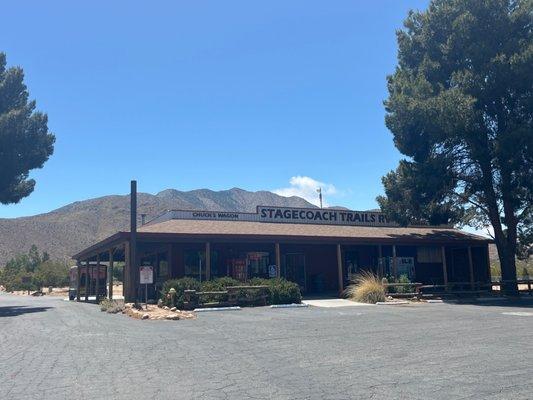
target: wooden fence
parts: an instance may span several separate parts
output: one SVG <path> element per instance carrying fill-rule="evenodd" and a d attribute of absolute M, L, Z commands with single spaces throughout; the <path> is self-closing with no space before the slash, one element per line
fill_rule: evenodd
<path fill-rule="evenodd" d="M 190 309 L 212 307 L 226 307 L 240 305 L 266 305 L 268 298 L 268 286 L 236 286 L 228 287 L 222 291 L 208 291 L 184 290 L 184 309 Z"/>
<path fill-rule="evenodd" d="M 527 279 L 522 279 L 515 281 L 479 282 L 450 282 L 446 285 L 442 284 L 434 285 L 425 285 L 421 283 L 392 283 L 384 284 L 386 290 L 386 294 L 395 297 L 415 297 L 448 296 L 468 296 L 494 293 L 499 291 L 502 285 L 508 283 L 517 284 L 519 292 L 526 293 L 533 297 L 533 280 Z M 404 288 L 411 289 L 406 293 Z"/>

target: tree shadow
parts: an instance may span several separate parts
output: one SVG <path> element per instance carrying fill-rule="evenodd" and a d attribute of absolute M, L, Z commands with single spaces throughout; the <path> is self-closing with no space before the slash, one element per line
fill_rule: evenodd
<path fill-rule="evenodd" d="M 23 314 L 44 312 L 54 307 L 40 307 L 18 306 L 2 306 L 0 309 L 0 317 L 11 317 L 18 316 Z"/>

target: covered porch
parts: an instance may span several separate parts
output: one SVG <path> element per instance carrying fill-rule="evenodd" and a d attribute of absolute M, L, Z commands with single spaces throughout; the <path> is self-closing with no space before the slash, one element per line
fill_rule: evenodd
<path fill-rule="evenodd" d="M 130 237 L 128 231 L 119 233 L 75 255 L 78 267 L 98 270 L 104 266 L 106 280 L 78 279 L 77 301 L 89 301 L 89 293 L 95 292 L 97 302 L 103 296 L 112 299 L 113 269 L 117 262 L 124 263 L 124 296 L 127 301 L 135 301 L 144 298 L 144 290 L 139 283 L 139 267 L 152 266 L 154 271 L 154 283 L 148 286 L 148 299 L 156 301 L 164 282 L 170 279 L 189 277 L 204 281 L 226 276 L 243 281 L 253 278 L 267 278 L 282 277 L 297 283 L 305 295 L 340 294 L 356 274 L 364 270 L 371 271 L 380 276 L 395 277 L 406 275 L 410 281 L 446 287 L 453 283 L 461 283 L 471 290 L 491 281 L 487 243 L 447 243 L 373 241 L 334 240 L 330 238 L 236 237 L 225 235 L 196 236 L 146 232 L 139 232 L 136 239 L 135 263 L 131 261 Z M 105 291 L 101 291 L 101 285 L 105 285 Z"/>

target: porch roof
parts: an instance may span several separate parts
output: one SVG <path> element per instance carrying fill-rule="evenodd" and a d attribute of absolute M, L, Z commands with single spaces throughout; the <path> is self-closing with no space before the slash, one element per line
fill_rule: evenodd
<path fill-rule="evenodd" d="M 163 222 L 141 226 L 138 230 L 138 240 L 156 241 L 160 240 L 169 242 L 190 240 L 194 241 L 204 239 L 208 240 L 275 241 L 336 243 L 345 244 L 355 243 L 398 244 L 457 244 L 461 243 L 479 245 L 492 242 L 490 239 L 457 229 L 444 227 L 386 227 L 329 225 L 273 223 L 242 221 L 198 220 L 172 219 Z M 129 240 L 129 232 L 119 232 L 77 253 L 73 258 L 78 259 L 90 255 L 121 242 Z"/>
<path fill-rule="evenodd" d="M 386 227 L 364 226 L 322 225 L 315 224 L 273 223 L 242 221 L 225 221 L 174 219 L 155 224 L 142 226 L 138 229 L 138 233 L 154 233 L 199 236 L 236 236 L 292 238 L 316 239 L 355 240 L 374 240 L 395 242 L 426 241 L 451 242 L 464 241 L 489 243 L 490 239 L 457 229 L 446 227 Z"/>

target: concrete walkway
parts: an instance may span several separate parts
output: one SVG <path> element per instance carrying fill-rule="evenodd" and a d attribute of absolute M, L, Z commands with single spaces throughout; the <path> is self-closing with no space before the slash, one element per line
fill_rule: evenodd
<path fill-rule="evenodd" d="M 345 299 L 337 298 L 331 298 L 329 299 L 320 299 L 308 300 L 304 300 L 301 302 L 310 306 L 327 308 L 346 307 L 370 306 L 374 305 L 372 304 L 359 303 Z"/>

